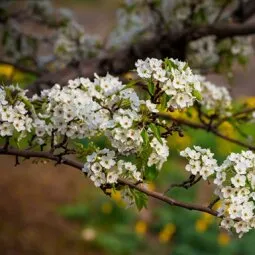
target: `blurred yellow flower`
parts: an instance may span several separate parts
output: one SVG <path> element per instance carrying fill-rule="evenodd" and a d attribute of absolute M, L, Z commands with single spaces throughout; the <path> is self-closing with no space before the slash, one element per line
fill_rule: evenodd
<path fill-rule="evenodd" d="M 144 221 L 140 220 L 136 222 L 135 227 L 135 232 L 140 235 L 144 235 L 146 233 L 147 229 L 147 223 Z"/>
<path fill-rule="evenodd" d="M 117 202 L 120 202 L 122 200 L 121 197 L 121 193 L 118 191 L 113 191 L 111 194 L 112 199 Z"/>
<path fill-rule="evenodd" d="M 248 107 L 255 107 L 255 97 L 250 97 L 246 99 L 245 102 L 246 103 Z"/>
<path fill-rule="evenodd" d="M 12 66 L 11 65 L 7 65 L 3 64 L 4 65 L 0 65 L 0 76 L 3 75 L 7 77 L 8 78 L 12 78 L 12 80 L 19 81 L 23 80 L 26 76 L 27 74 L 16 69 Z"/>
<path fill-rule="evenodd" d="M 169 239 L 170 241 L 173 235 L 176 231 L 176 226 L 174 224 L 170 223 L 164 226 L 164 227 L 159 234 L 159 240 L 161 243 L 165 243 L 169 241 Z"/>
<path fill-rule="evenodd" d="M 125 206 L 125 203 L 123 201 L 121 197 L 121 195 L 120 191 L 113 190 L 111 193 L 111 198 L 115 201 L 118 206 L 123 207 Z"/>
<path fill-rule="evenodd" d="M 217 239 L 219 244 L 219 245 L 224 246 L 228 245 L 231 240 L 229 235 L 225 232 L 220 232 Z"/>
<path fill-rule="evenodd" d="M 112 204 L 108 202 L 107 202 L 103 204 L 102 205 L 101 209 L 104 214 L 110 214 L 112 211 Z"/>
<path fill-rule="evenodd" d="M 207 213 L 202 213 L 202 215 L 201 219 L 205 221 L 209 224 L 213 222 L 214 218 L 213 216 Z"/>
<path fill-rule="evenodd" d="M 207 220 L 202 219 L 198 219 L 200 220 L 197 220 L 195 224 L 195 228 L 197 232 L 202 233 L 206 231 L 208 227 L 208 223 Z"/>
<path fill-rule="evenodd" d="M 0 65 L 0 75 L 4 75 L 8 77 L 11 76 L 14 70 L 13 66 L 9 65 L 8 65 L 2 64 L 4 65 Z"/>

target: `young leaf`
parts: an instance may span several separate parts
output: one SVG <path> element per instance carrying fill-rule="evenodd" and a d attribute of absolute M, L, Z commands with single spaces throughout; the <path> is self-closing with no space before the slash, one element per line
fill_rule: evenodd
<path fill-rule="evenodd" d="M 196 99 L 200 101 L 201 99 L 202 101 L 202 96 L 198 90 L 193 90 L 192 94 Z"/>
<path fill-rule="evenodd" d="M 142 139 L 143 137 L 143 142 L 145 146 L 149 143 L 149 136 L 146 130 L 144 128 L 143 131 L 141 133 Z"/>
<path fill-rule="evenodd" d="M 148 85 L 148 89 L 151 95 L 154 95 L 155 90 L 155 86 L 153 82 L 151 81 L 153 80 L 149 80 Z"/>
<path fill-rule="evenodd" d="M 143 193 L 142 192 L 133 190 L 133 193 L 135 200 L 136 205 L 139 211 L 144 208 L 147 208 L 147 203 L 148 199 L 146 195 Z"/>
<path fill-rule="evenodd" d="M 144 176 L 146 181 L 154 181 L 157 177 L 159 172 L 158 171 L 155 165 L 154 165 L 150 167 L 146 167 L 145 170 Z"/>
<path fill-rule="evenodd" d="M 157 127 L 154 123 L 150 123 L 152 124 L 149 124 L 149 126 L 155 136 L 162 145 L 162 141 L 160 133 L 159 127 Z"/>

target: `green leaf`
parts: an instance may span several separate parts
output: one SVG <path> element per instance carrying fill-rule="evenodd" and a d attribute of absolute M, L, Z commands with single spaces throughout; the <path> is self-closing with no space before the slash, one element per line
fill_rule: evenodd
<path fill-rule="evenodd" d="M 159 127 L 157 126 L 153 123 L 149 124 L 149 126 L 155 136 L 161 144 L 163 143 L 161 137 Z"/>
<path fill-rule="evenodd" d="M 149 80 L 148 83 L 148 89 L 151 95 L 154 95 L 155 90 L 155 86 L 153 82 L 151 81 L 153 80 Z"/>
<path fill-rule="evenodd" d="M 18 99 L 19 100 L 24 103 L 27 108 L 32 112 L 35 114 L 35 112 L 33 104 L 31 104 L 31 102 L 29 100 L 22 96 L 19 96 Z"/>
<path fill-rule="evenodd" d="M 136 205 L 139 211 L 144 208 L 147 208 L 147 204 L 148 198 L 146 194 L 145 196 L 145 194 L 141 192 L 136 190 L 132 190 L 132 192 L 134 196 Z"/>
<path fill-rule="evenodd" d="M 201 101 L 202 100 L 202 96 L 198 90 L 194 90 L 193 89 L 192 94 L 197 100 Z"/>
<path fill-rule="evenodd" d="M 141 137 L 142 135 L 144 145 L 147 145 L 149 142 L 149 136 L 147 132 L 147 130 L 143 129 L 141 133 Z"/>
<path fill-rule="evenodd" d="M 129 88 L 133 88 L 137 83 L 141 81 L 142 80 L 133 80 L 129 82 L 124 86 L 125 87 L 121 90 L 124 90 Z"/>
<path fill-rule="evenodd" d="M 10 140 L 10 145 L 14 147 L 16 147 L 22 150 L 23 149 L 27 148 L 29 146 L 29 142 L 27 142 L 31 139 L 32 135 L 33 134 L 27 134 L 27 132 L 23 131 L 24 132 L 19 132 L 15 129 L 13 134 Z"/>
<path fill-rule="evenodd" d="M 174 69 L 178 69 L 178 66 L 172 61 L 168 58 L 167 57 L 164 61 L 165 67 L 165 69 L 170 70 L 173 68 Z"/>
<path fill-rule="evenodd" d="M 161 102 L 160 107 L 161 105 L 161 110 L 165 110 L 167 106 L 167 104 L 171 99 L 173 96 L 172 95 L 170 96 L 164 93 L 161 97 Z"/>
<path fill-rule="evenodd" d="M 183 69 L 185 72 L 186 70 L 189 66 L 188 63 L 186 63 Z"/>
<path fill-rule="evenodd" d="M 83 161 L 86 161 L 86 157 L 94 152 L 98 151 L 97 150 L 97 149 L 96 145 L 92 142 L 89 143 L 86 147 L 82 144 L 78 142 L 74 142 L 75 151 L 76 151 L 77 158 Z"/>
<path fill-rule="evenodd" d="M 146 181 L 154 181 L 157 177 L 159 173 L 155 165 L 154 165 L 150 167 L 146 167 L 144 175 Z"/>
<path fill-rule="evenodd" d="M 190 118 L 192 118 L 193 114 L 192 116 L 192 112 L 191 108 L 187 108 L 189 109 L 184 113 Z"/>
<path fill-rule="evenodd" d="M 142 149 L 139 153 L 137 159 L 137 165 L 138 169 L 143 169 L 147 166 L 147 162 L 150 155 L 152 151 L 152 149 L 149 144 L 150 143 L 145 144 L 144 142 L 142 148 Z"/>

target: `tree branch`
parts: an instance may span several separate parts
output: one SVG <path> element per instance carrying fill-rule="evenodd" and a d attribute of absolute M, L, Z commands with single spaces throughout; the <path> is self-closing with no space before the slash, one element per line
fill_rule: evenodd
<path fill-rule="evenodd" d="M 158 192 L 148 190 L 145 186 L 140 184 L 138 185 L 131 182 L 127 180 L 122 179 L 118 179 L 118 183 L 122 185 L 126 185 L 131 188 L 139 191 L 149 196 L 164 202 L 172 206 L 175 206 L 183 208 L 190 210 L 193 210 L 207 213 L 217 217 L 218 215 L 217 211 L 213 210 L 210 208 L 206 206 L 199 205 L 188 203 L 183 202 L 176 200 Z M 10 148 L 6 150 L 5 148 L 0 148 L 0 155 L 13 155 L 17 157 L 22 157 L 29 158 L 33 157 L 38 158 L 43 158 L 51 160 L 57 162 L 59 162 L 59 157 L 54 155 L 49 152 L 35 152 L 35 151 L 12 149 Z M 83 164 L 79 162 L 69 159 L 65 157 L 62 157 L 60 163 L 63 164 L 71 166 L 79 170 L 82 170 L 83 166 Z"/>
<path fill-rule="evenodd" d="M 246 21 L 255 14 L 255 2 L 254 0 L 250 0 L 244 3 L 244 1 L 240 0 L 239 3 L 238 7 L 237 7 L 232 16 L 232 18 L 236 21 L 240 22 L 244 22 Z"/>
<path fill-rule="evenodd" d="M 216 129 L 212 127 L 208 128 L 208 125 L 198 123 L 187 120 L 182 118 L 178 118 L 174 117 L 169 114 L 165 113 L 158 113 L 157 115 L 160 117 L 174 121 L 182 125 L 188 126 L 195 129 L 202 129 L 208 132 L 210 132 L 221 138 L 230 142 L 241 146 L 250 150 L 255 151 L 255 146 L 249 144 L 233 138 L 226 136 L 221 133 Z"/>
<path fill-rule="evenodd" d="M 139 42 L 127 46 L 118 50 L 113 53 L 110 50 L 103 53 L 98 57 L 91 59 L 86 59 L 80 62 L 80 74 L 76 67 L 70 65 L 61 70 L 49 74 L 43 75 L 35 82 L 28 87 L 30 94 L 38 93 L 45 87 L 45 83 L 50 89 L 56 82 L 61 85 L 65 84 L 67 80 L 72 79 L 81 75 L 88 78 L 93 78 L 95 72 L 96 73 L 103 76 L 108 72 L 113 75 L 118 75 L 126 72 L 134 68 L 134 64 L 137 59 L 143 59 L 147 57 L 153 57 L 162 58 L 169 57 L 176 58 L 181 60 L 185 60 L 185 51 L 186 45 L 189 41 L 198 39 L 205 36 L 214 35 L 220 38 L 223 38 L 235 36 L 243 36 L 255 33 L 255 23 L 241 24 L 223 24 L 219 23 L 214 25 L 191 28 L 182 32 L 169 32 L 168 34 L 162 35 L 155 34 L 148 38 Z"/>
<path fill-rule="evenodd" d="M 219 120 L 217 124 L 213 127 L 215 128 L 217 127 L 224 122 L 229 120 L 230 119 L 234 117 L 234 118 L 238 118 L 238 117 L 243 115 L 244 114 L 248 114 L 254 112 L 255 112 L 255 107 L 251 107 L 253 108 L 249 108 L 235 113 L 230 116 L 225 117 Z"/>
<path fill-rule="evenodd" d="M 187 31 L 187 35 L 189 36 L 190 40 L 195 40 L 205 36 L 214 35 L 221 39 L 229 37 L 238 36 L 246 36 L 255 33 L 255 24 L 253 21 L 252 23 L 240 24 L 231 23 L 229 24 L 222 24 L 220 23 L 208 26 L 204 26 L 194 28 L 189 31 Z"/>
<path fill-rule="evenodd" d="M 175 183 L 170 185 L 170 187 L 163 193 L 165 194 L 171 190 L 172 188 L 179 187 L 186 189 L 189 189 L 190 188 L 199 182 L 202 178 L 202 176 L 199 176 L 196 180 L 196 175 L 191 174 L 189 177 L 189 179 L 184 181 L 181 183 Z"/>

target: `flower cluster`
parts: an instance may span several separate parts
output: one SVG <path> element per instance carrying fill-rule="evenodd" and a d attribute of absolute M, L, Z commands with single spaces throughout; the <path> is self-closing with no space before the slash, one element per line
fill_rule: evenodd
<path fill-rule="evenodd" d="M 220 86 L 217 86 L 210 82 L 205 80 L 205 78 L 201 76 L 199 76 L 199 78 L 201 82 L 201 90 L 202 98 L 201 103 L 203 107 L 207 110 L 214 110 L 214 111 L 223 115 L 226 114 L 230 114 L 231 107 L 232 103 L 232 99 L 230 95 L 228 90 L 224 87 Z"/>
<path fill-rule="evenodd" d="M 180 153 L 181 156 L 186 158 L 189 160 L 189 164 L 186 165 L 185 170 L 189 172 L 194 175 L 201 175 L 205 181 L 209 176 L 210 176 L 215 173 L 216 170 L 218 165 L 217 166 L 217 161 L 213 158 L 214 154 L 208 149 L 204 149 L 198 146 L 194 146 L 194 149 L 189 148 L 189 147 L 182 151 Z"/>
<path fill-rule="evenodd" d="M 189 162 L 185 169 L 193 174 L 202 176 L 205 180 L 212 177 L 216 186 L 215 193 L 220 199 L 220 207 L 218 210 L 218 215 L 223 217 L 221 224 L 222 227 L 229 230 L 234 230 L 241 237 L 242 235 L 255 227 L 255 217 L 254 213 L 255 205 L 255 191 L 255 154 L 250 151 L 243 151 L 240 153 L 231 153 L 223 163 L 219 167 L 216 161 L 213 157 L 213 154 L 207 149 L 201 149 L 200 147 L 194 146 L 194 150 L 187 148 L 181 152 L 181 156 L 188 158 Z"/>
<path fill-rule="evenodd" d="M 233 56 L 237 58 L 242 56 L 243 57 L 247 57 L 247 58 L 253 54 L 254 52 L 254 50 L 252 44 L 252 37 L 248 36 L 244 37 L 240 37 L 236 36 L 231 39 L 231 45 L 230 49 Z"/>
<path fill-rule="evenodd" d="M 117 10 L 117 25 L 109 35 L 107 43 L 107 47 L 112 48 L 117 48 L 125 46 L 129 44 L 139 37 L 141 37 L 150 26 L 151 24 L 151 15 L 146 15 L 146 11 L 144 9 L 140 9 L 137 5 L 142 3 L 137 3 L 137 1 L 126 1 L 121 8 Z"/>
<path fill-rule="evenodd" d="M 9 136 L 9 137 L 13 136 L 15 131 L 21 133 L 26 131 L 30 132 L 32 128 L 32 122 L 33 120 L 31 115 L 32 113 L 30 108 L 24 103 L 29 99 L 25 95 L 25 91 L 20 90 L 18 87 L 10 86 L 4 89 L 0 87 L 0 136 L 3 137 Z M 9 95 L 12 93 L 16 94 L 16 101 Z"/>
<path fill-rule="evenodd" d="M 118 149 L 118 152 L 124 155 L 126 155 L 137 152 L 140 148 L 142 144 L 141 130 L 137 129 L 131 129 L 133 128 L 128 129 L 122 128 L 116 128 L 112 130 L 109 130 L 106 134 L 114 148 Z M 124 122 L 126 118 L 126 123 L 132 123 L 132 120 L 129 120 L 128 117 L 124 116 Z M 125 124 L 125 122 L 122 123 Z"/>
<path fill-rule="evenodd" d="M 189 18 L 193 23 L 197 24 L 204 23 L 210 23 L 214 21 L 218 13 L 220 5 L 216 1 L 212 0 L 204 1 L 199 1 L 199 2 L 192 0 L 178 0 L 175 5 L 173 9 L 173 13 L 174 17 L 173 20 L 177 20 L 183 22 L 187 21 Z"/>
<path fill-rule="evenodd" d="M 163 164 L 165 163 L 169 155 L 169 149 L 167 145 L 167 141 L 163 138 L 161 138 L 161 142 L 156 138 L 154 137 L 150 143 L 150 145 L 152 149 L 152 151 L 149 157 L 148 161 L 148 165 L 149 167 L 155 165 L 156 165 L 157 169 L 161 169 Z"/>
<path fill-rule="evenodd" d="M 129 161 L 125 161 L 121 159 L 118 160 L 116 155 L 114 151 L 108 149 L 104 149 L 92 153 L 92 154 L 88 155 L 86 159 L 87 161 L 84 165 L 82 171 L 89 177 L 96 187 L 104 188 L 104 185 L 112 185 L 117 184 L 118 179 L 122 178 L 134 182 L 142 181 L 142 172 L 138 170 L 136 165 Z M 120 191 L 121 196 L 127 207 L 132 207 L 135 203 L 135 198 L 133 192 L 129 188 L 124 186 Z"/>
<path fill-rule="evenodd" d="M 74 21 L 70 21 L 64 26 L 59 29 L 57 40 L 55 42 L 54 51 L 56 55 L 64 64 L 68 63 L 73 60 L 73 61 L 77 61 L 81 59 L 88 58 L 96 56 L 99 52 L 101 45 L 99 38 L 97 36 L 93 36 L 85 33 L 83 27 Z"/>
<path fill-rule="evenodd" d="M 151 31 L 156 31 L 159 26 L 176 29 L 182 29 L 184 26 L 192 24 L 196 25 L 201 24 L 212 24 L 222 8 L 223 2 L 211 0 L 206 1 L 184 0 L 169 1 L 167 0 L 156 1 L 134 0 L 124 0 L 122 5 L 117 14 L 117 25 L 111 34 L 108 41 L 108 46 L 115 47 L 119 47 L 140 37 L 150 34 Z M 228 7 L 233 2 L 236 0 L 230 0 Z"/>
<path fill-rule="evenodd" d="M 215 67 L 217 71 L 221 70 L 225 72 L 225 71 L 229 71 L 235 61 L 242 65 L 247 63 L 248 59 L 254 52 L 252 44 L 252 38 L 248 36 L 244 37 L 236 37 L 219 40 L 214 36 L 207 36 L 194 41 L 190 42 L 188 48 L 188 54 L 187 58 L 190 64 L 194 68 L 206 68 Z"/>
<path fill-rule="evenodd" d="M 193 68 L 209 68 L 209 67 L 213 66 L 219 62 L 219 56 L 217 52 L 216 45 L 216 41 L 215 43 L 216 37 L 214 36 L 208 36 L 201 38 L 194 41 L 191 41 L 188 46 L 188 53 L 187 57 L 188 61 Z"/>
<path fill-rule="evenodd" d="M 107 137 L 112 147 L 118 150 L 119 154 L 126 155 L 140 152 L 143 141 L 141 134 L 143 127 L 143 121 L 149 121 L 152 114 L 158 112 L 157 105 L 148 100 L 141 100 L 133 88 L 124 84 L 117 78 L 108 74 L 104 77 L 100 77 L 96 75 L 94 81 L 83 78 L 78 78 L 74 80 L 70 80 L 67 86 L 62 87 L 57 84 L 50 89 L 42 91 L 40 96 L 35 95 L 29 100 L 25 95 L 26 91 L 18 91 L 17 88 L 13 94 L 13 87 L 1 87 L 1 121 L 3 121 L 2 130 L 8 126 L 6 137 L 13 134 L 13 125 L 18 132 L 23 131 L 34 134 L 36 139 L 32 140 L 40 144 L 47 144 L 52 136 L 54 136 L 53 146 L 58 144 L 63 137 L 72 139 L 97 136 L 100 135 Z M 160 169 L 168 154 L 166 143 L 162 138 L 162 144 L 157 141 L 153 140 L 153 132 L 147 128 L 153 151 L 149 161 L 151 165 L 156 164 Z M 159 60 L 153 59 L 156 64 Z M 157 154 L 157 160 L 153 159 Z"/>
<path fill-rule="evenodd" d="M 87 138 L 91 139 L 103 136 L 106 140 L 106 144 L 110 149 L 97 150 L 85 158 L 84 170 L 97 187 L 107 184 L 111 186 L 116 183 L 118 178 L 125 178 L 134 181 L 140 181 L 147 170 L 146 168 L 160 170 L 170 154 L 165 137 L 161 137 L 160 124 L 165 125 L 159 120 L 155 120 L 155 115 L 158 111 L 162 96 L 168 96 L 168 106 L 179 107 L 192 105 L 195 99 L 192 91 L 199 89 L 200 83 L 192 73 L 186 63 L 169 59 L 163 61 L 156 59 L 147 59 L 143 61 L 139 59 L 136 64 L 138 73 L 146 82 L 154 82 L 158 88 L 158 92 L 148 89 L 148 93 L 142 101 L 138 94 L 132 86 L 123 84 L 119 79 L 108 74 L 102 78 L 96 75 L 93 81 L 85 78 L 79 78 L 69 81 L 67 86 L 62 87 L 56 83 L 51 89 L 41 91 L 41 96 L 35 95 L 30 99 L 25 96 L 25 91 L 20 91 L 11 87 L 1 87 L 0 95 L 1 103 L 1 137 L 12 136 L 15 130 L 18 136 L 25 132 L 31 138 L 30 145 L 50 146 L 53 151 L 58 148 L 65 149 L 68 140 Z M 131 190 L 122 191 L 131 206 L 134 196 L 131 200 Z M 152 101 L 157 93 L 159 101 Z M 179 97 L 186 97 L 184 104 Z"/>
<path fill-rule="evenodd" d="M 22 33 L 18 23 L 16 21 L 12 20 L 8 20 L 4 26 L 0 25 L 0 33 L 4 39 L 3 41 L 2 39 L 3 50 L 6 55 L 16 60 L 18 60 L 22 58 L 27 58 L 32 56 L 34 55 L 36 51 L 35 46 L 35 39 L 26 35 Z"/>
<path fill-rule="evenodd" d="M 70 10 L 63 8 L 55 8 L 50 0 L 36 1 L 30 1 L 26 0 L 20 11 L 23 15 L 17 14 L 13 15 L 14 4 L 9 1 L 3 1 L 3 7 L 0 3 L 0 10 L 3 10 L 5 18 L 5 22 L 0 23 L 0 35 L 2 39 L 3 52 L 9 57 L 17 61 L 26 59 L 27 64 L 36 63 L 38 67 L 59 69 L 65 66 L 72 61 L 78 61 L 83 58 L 88 58 L 96 56 L 99 52 L 101 48 L 101 42 L 98 36 L 89 35 L 85 33 L 83 28 L 75 21 L 72 13 Z M 33 31 L 27 34 L 26 30 L 27 19 L 29 21 L 34 20 L 38 25 L 44 28 L 38 30 L 41 32 Z M 48 47 L 53 44 L 55 47 Z"/>
<path fill-rule="evenodd" d="M 218 186 L 216 194 L 220 197 L 222 203 L 219 212 L 225 219 L 221 221 L 221 226 L 225 228 L 231 230 L 233 227 L 237 233 L 241 236 L 245 233 L 249 231 L 250 229 L 255 228 L 255 217 L 254 213 L 255 205 L 255 198 L 254 194 L 255 188 L 255 154 L 250 151 L 243 151 L 240 153 L 231 153 L 228 157 L 218 169 L 217 172 L 215 182 Z"/>
<path fill-rule="evenodd" d="M 137 72 L 140 77 L 146 79 L 150 83 L 154 83 L 166 94 L 168 98 L 167 107 L 179 108 L 180 109 L 192 106 L 196 98 L 194 95 L 201 90 L 199 81 L 196 75 L 193 74 L 191 70 L 185 62 L 180 61 L 172 59 L 167 59 L 164 61 L 153 58 L 148 58 L 144 60 L 139 60 L 136 62 Z"/>
<path fill-rule="evenodd" d="M 92 99 L 82 88 L 89 86 L 92 92 L 94 87 L 89 85 L 93 82 L 83 78 L 68 82 L 70 84 L 62 89 L 57 83 L 52 89 L 43 91 L 40 97 L 36 96 L 32 97 L 34 102 L 38 101 L 42 103 L 42 111 L 38 113 L 38 117 L 34 123 L 35 131 L 37 136 L 46 139 L 48 135 L 54 132 L 55 137 L 62 135 L 72 138 L 82 138 L 87 136 L 89 137 L 96 134 L 97 131 L 103 121 L 107 121 L 108 118 L 106 110 L 101 110 L 101 107 L 95 102 Z M 75 89 L 74 86 L 78 86 Z"/>
<path fill-rule="evenodd" d="M 104 149 L 93 153 L 87 156 L 87 161 L 84 166 L 82 170 L 94 183 L 95 186 L 98 187 L 102 186 L 105 184 L 116 184 L 119 178 L 123 178 L 128 179 L 134 181 L 141 181 L 141 172 L 137 170 L 136 164 L 122 160 L 118 160 L 114 151 L 108 149 Z"/>
<path fill-rule="evenodd" d="M 55 8 L 51 0 L 35 1 L 30 1 L 28 0 L 26 4 L 27 10 L 29 10 L 29 14 L 41 22 L 43 21 L 44 22 L 51 27 L 56 27 L 64 25 L 69 22 L 73 19 L 73 14 L 71 10 L 64 8 Z"/>
<path fill-rule="evenodd" d="M 116 141 L 123 141 L 119 131 L 123 130 L 125 141 L 131 139 L 138 140 L 133 146 L 139 146 L 139 139 L 137 138 L 137 131 L 132 131 L 133 122 L 139 120 L 139 114 L 138 114 L 140 102 L 138 97 L 132 88 L 123 90 L 125 86 L 116 78 L 108 74 L 104 77 L 96 76 L 93 82 L 88 79 L 82 78 L 78 78 L 74 80 L 70 80 L 68 86 L 62 88 L 57 84 L 49 90 L 42 91 L 41 96 L 33 96 L 33 102 L 40 102 L 42 106 L 34 123 L 35 131 L 37 136 L 42 138 L 54 132 L 54 136 L 66 136 L 72 139 L 95 136 L 100 133 L 105 132 L 105 136 L 112 137 L 112 146 L 119 148 L 119 145 Z M 120 147 L 124 152 L 125 148 L 130 148 L 130 143 Z"/>
<path fill-rule="evenodd" d="M 38 18 L 47 19 L 45 18 L 50 18 L 53 14 L 53 9 L 52 2 L 49 0 L 45 0 L 41 1 L 29 1 L 27 2 L 27 6 L 30 10 L 31 8 L 32 13 L 38 16 Z"/>

